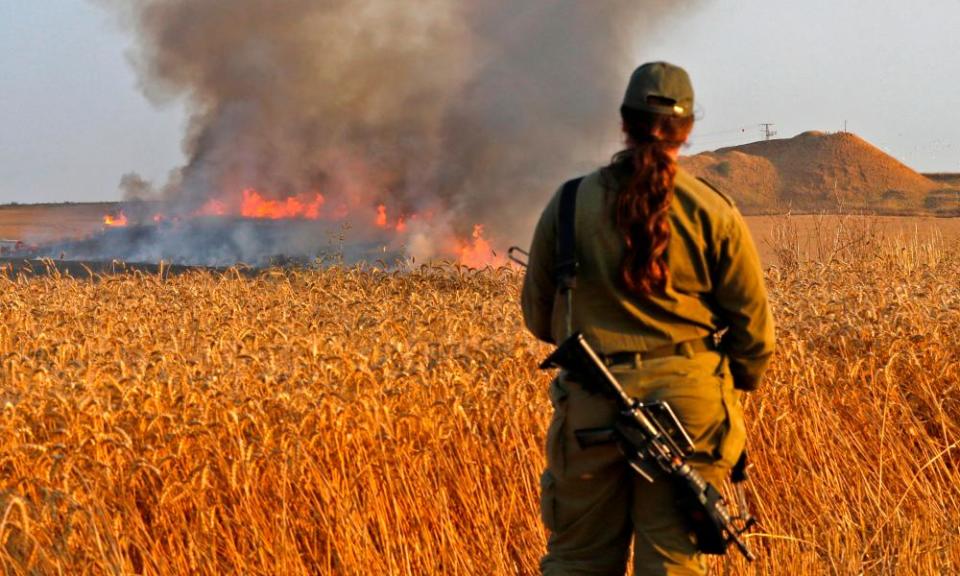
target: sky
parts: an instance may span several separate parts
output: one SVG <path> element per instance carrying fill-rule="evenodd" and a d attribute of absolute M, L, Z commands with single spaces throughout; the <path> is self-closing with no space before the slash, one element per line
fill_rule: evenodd
<path fill-rule="evenodd" d="M 960 99 L 960 37 L 955 28 L 960 19 L 960 0 L 926 0 L 914 3 L 886 0 L 808 0 L 801 2 L 758 0 L 704 0 L 676 13 L 648 38 L 637 38 L 635 61 L 668 60 L 689 70 L 697 93 L 698 122 L 687 154 L 761 139 L 760 123 L 773 123 L 779 137 L 790 137 L 807 130 L 838 131 L 844 126 L 917 170 L 929 172 L 960 172 Z M 142 95 L 127 56 L 133 40 L 105 10 L 86 0 L 0 0 L 0 203 L 118 200 L 120 176 L 134 170 L 150 181 L 162 182 L 168 172 L 185 162 L 180 147 L 187 120 L 182 104 L 171 102 L 158 109 Z M 616 136 L 597 142 L 597 156 L 607 158 L 617 148 Z"/>

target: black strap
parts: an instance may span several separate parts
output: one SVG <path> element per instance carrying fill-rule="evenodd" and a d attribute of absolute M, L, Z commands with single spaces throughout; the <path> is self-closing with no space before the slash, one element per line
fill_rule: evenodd
<path fill-rule="evenodd" d="M 561 191 L 559 202 L 557 255 L 555 270 L 557 283 L 561 290 L 565 292 L 575 288 L 578 263 L 576 257 L 575 230 L 576 204 L 576 198 L 579 187 L 584 178 L 582 177 L 566 182 Z"/>
<path fill-rule="evenodd" d="M 749 466 L 748 462 L 747 451 L 745 448 L 731 472 L 731 479 L 733 483 L 742 483 L 748 479 L 748 473 L 747 471 Z"/>

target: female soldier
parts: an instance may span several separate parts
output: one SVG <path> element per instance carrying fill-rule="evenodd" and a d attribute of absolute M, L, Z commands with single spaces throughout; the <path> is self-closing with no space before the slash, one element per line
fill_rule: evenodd
<path fill-rule="evenodd" d="M 664 62 L 645 63 L 632 75 L 621 111 L 628 149 L 616 155 L 610 165 L 586 176 L 578 186 L 575 215 L 576 290 L 558 292 L 556 262 L 559 192 L 547 206 L 536 228 L 521 298 L 526 326 L 542 341 L 560 343 L 574 330 L 582 332 L 631 396 L 646 401 L 667 401 L 694 440 L 696 451 L 689 461 L 706 480 L 719 487 L 744 449 L 745 433 L 739 391 L 757 389 L 774 346 L 774 330 L 757 252 L 743 220 L 731 200 L 677 166 L 678 153 L 693 128 L 693 90 L 686 71 Z M 573 434 L 578 429 L 611 426 L 616 416 L 611 400 L 589 395 L 565 373 L 552 383 L 550 393 L 554 411 L 547 438 L 547 468 L 541 479 L 543 521 L 551 533 L 542 566 L 543 574 L 624 574 L 632 540 L 635 574 L 704 574 L 706 567 L 675 506 L 671 485 L 663 479 L 650 484 L 633 472 L 615 446 L 579 448 Z M 714 336 L 726 329 L 718 347 Z"/>

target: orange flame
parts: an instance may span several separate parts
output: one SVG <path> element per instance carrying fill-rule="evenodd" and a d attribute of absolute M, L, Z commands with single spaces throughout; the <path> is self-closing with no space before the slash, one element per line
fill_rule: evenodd
<path fill-rule="evenodd" d="M 237 216 L 245 218 L 277 220 L 286 219 L 327 220 L 336 221 L 348 218 L 356 206 L 343 201 L 327 206 L 325 197 L 319 193 L 297 195 L 275 200 L 267 198 L 255 189 L 247 187 L 238 201 L 223 196 L 208 201 L 196 211 L 186 217 L 214 217 Z M 507 261 L 495 252 L 482 224 L 476 224 L 469 236 L 446 232 L 429 240 L 433 247 L 429 250 L 437 257 L 455 257 L 461 264 L 473 268 L 502 265 Z M 371 223 L 380 229 L 395 233 L 396 239 L 384 241 L 396 247 L 422 243 L 422 234 L 410 235 L 424 223 L 423 231 L 430 237 L 438 233 L 431 225 L 436 213 L 429 209 L 419 212 L 403 212 L 379 203 Z M 105 216 L 104 221 L 106 226 L 116 227 L 128 225 L 127 217 L 120 211 L 116 216 Z M 177 224 L 181 218 L 159 212 L 152 216 L 152 222 Z"/>
<path fill-rule="evenodd" d="M 326 200 L 318 192 L 312 199 L 305 195 L 292 196 L 283 201 L 265 199 L 256 190 L 248 189 L 243 191 L 243 199 L 241 207 L 241 216 L 248 218 L 276 219 L 297 218 L 315 219 L 319 218 L 321 208 Z"/>
<path fill-rule="evenodd" d="M 387 207 L 383 204 L 377 206 L 377 215 L 375 219 L 375 223 L 377 227 L 386 229 L 391 227 L 398 233 L 405 233 L 408 228 L 408 219 L 413 220 L 417 219 L 417 214 L 407 215 L 402 215 L 397 218 L 395 224 L 391 224 L 391 221 L 388 217 Z"/>
<path fill-rule="evenodd" d="M 115 215 L 108 215 L 104 216 L 103 220 L 105 227 L 124 227 L 128 226 L 128 220 L 126 216 L 123 211 L 121 211 Z"/>
<path fill-rule="evenodd" d="M 496 254 L 488 240 L 484 236 L 484 225 L 480 224 L 475 224 L 472 235 L 472 241 L 466 242 L 462 242 L 459 249 L 458 260 L 460 263 L 471 268 L 482 268 L 488 266 L 497 265 L 502 259 Z"/>
<path fill-rule="evenodd" d="M 298 218 L 314 220 L 320 217 L 325 198 L 321 194 L 317 193 L 312 196 L 305 194 L 287 197 L 283 200 L 273 200 L 264 198 L 260 193 L 253 189 L 245 189 L 243 193 L 239 211 L 239 215 L 245 218 L 277 220 L 291 218 Z M 233 212 L 223 200 L 217 199 L 212 199 L 195 212 L 194 216 L 226 216 Z"/>

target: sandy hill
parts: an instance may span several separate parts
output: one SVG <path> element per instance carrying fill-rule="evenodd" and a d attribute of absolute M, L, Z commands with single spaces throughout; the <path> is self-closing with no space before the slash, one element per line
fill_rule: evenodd
<path fill-rule="evenodd" d="M 857 136 L 849 133 L 806 132 L 792 138 L 765 141 L 703 153 L 682 159 L 682 164 L 695 175 L 702 176 L 733 197 L 745 212 L 796 210 L 873 210 L 881 212 L 942 212 L 959 209 L 956 183 L 945 178 L 933 179 L 919 173 Z"/>

